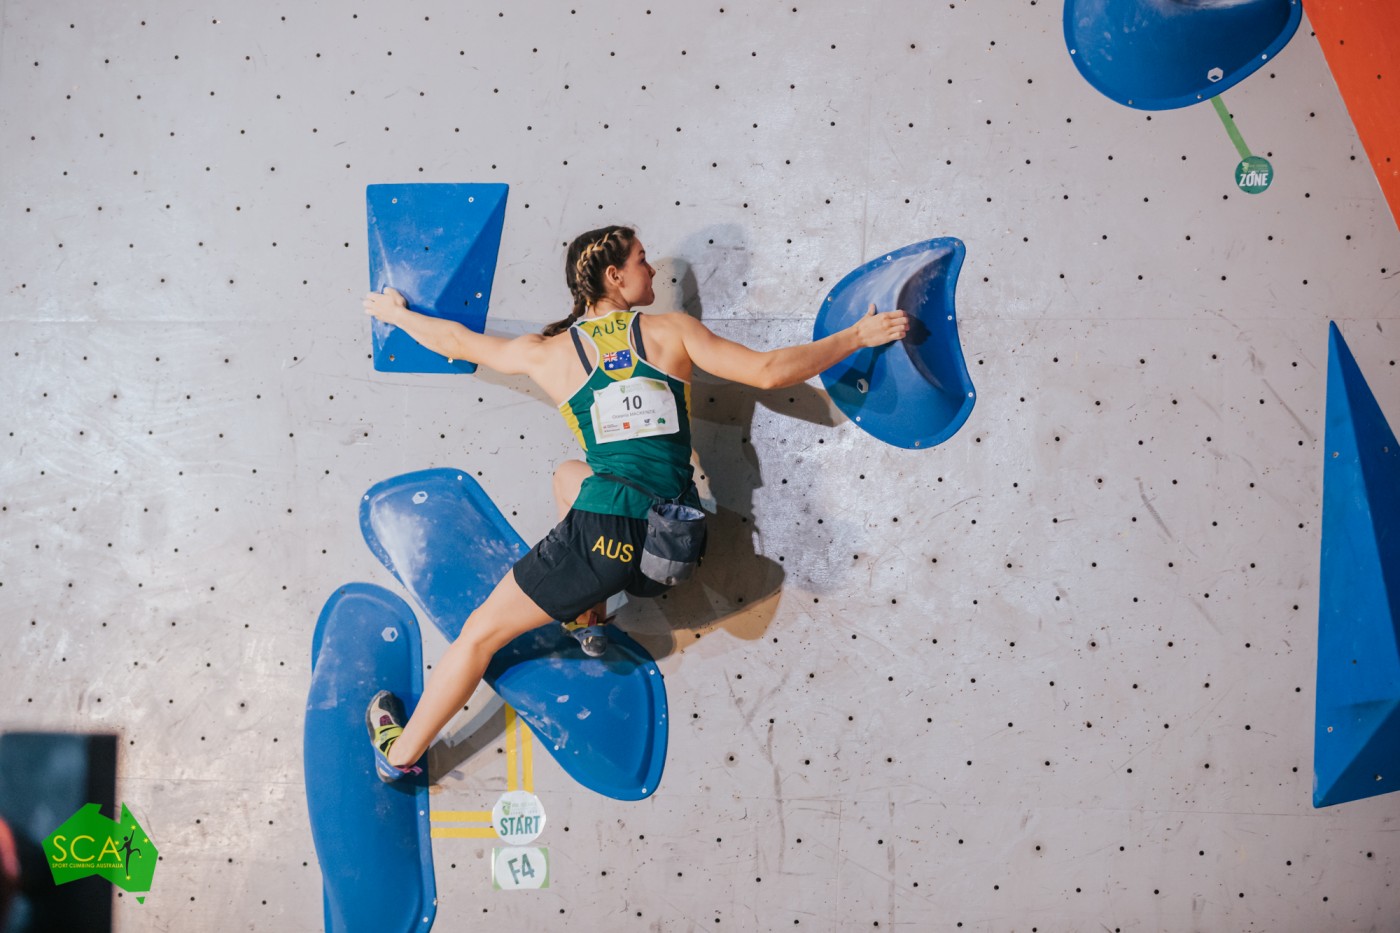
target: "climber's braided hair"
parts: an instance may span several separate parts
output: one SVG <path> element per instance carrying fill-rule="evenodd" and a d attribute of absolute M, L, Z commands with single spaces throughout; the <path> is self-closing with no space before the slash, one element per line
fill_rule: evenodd
<path fill-rule="evenodd" d="M 608 226 L 584 234 L 576 238 L 568 248 L 565 260 L 566 283 L 573 297 L 573 309 L 569 317 L 546 326 L 541 333 L 548 337 L 564 332 L 594 304 L 605 295 L 604 273 L 609 266 L 623 267 L 630 255 L 636 236 L 634 229 L 620 226 Z"/>

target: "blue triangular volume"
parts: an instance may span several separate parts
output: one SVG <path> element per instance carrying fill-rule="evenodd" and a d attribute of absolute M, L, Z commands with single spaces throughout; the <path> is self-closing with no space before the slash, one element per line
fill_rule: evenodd
<path fill-rule="evenodd" d="M 1314 754 L 1314 806 L 1321 807 L 1400 789 L 1400 640 L 1396 637 L 1400 614 L 1400 447 L 1365 379 L 1335 324 L 1330 329 L 1322 532 L 1316 720 Z"/>
<path fill-rule="evenodd" d="M 485 674 L 484 680 L 519 713 L 567 774 L 592 791 L 620 800 L 640 800 L 656 792 L 664 766 L 668 736 L 667 700 L 662 674 L 646 649 L 614 627 L 608 626 L 609 646 L 602 659 L 584 656 L 578 641 L 554 621 L 519 636 L 495 654 Z M 394 477 L 373 486 L 361 500 L 361 532 L 374 555 L 399 579 L 430 620 L 448 640 L 456 640 L 466 620 L 529 548 L 470 474 L 454 469 L 430 469 Z"/>
<path fill-rule="evenodd" d="M 383 184 L 367 186 L 366 197 L 371 291 L 380 291 L 388 285 L 402 293 L 413 310 L 458 322 L 477 332 L 484 330 L 505 215 L 508 186 L 504 184 Z M 379 371 L 433 373 L 475 372 L 475 363 L 451 361 L 417 344 L 406 332 L 376 320 L 372 323 L 374 368 Z"/>
<path fill-rule="evenodd" d="M 1218 96 L 1272 59 L 1291 40 L 1301 22 L 1302 6 L 1299 0 L 1066 0 L 1063 19 L 1064 36 L 1072 60 L 1085 79 L 1102 94 L 1121 104 L 1143 110 L 1162 110 L 1187 106 Z"/>

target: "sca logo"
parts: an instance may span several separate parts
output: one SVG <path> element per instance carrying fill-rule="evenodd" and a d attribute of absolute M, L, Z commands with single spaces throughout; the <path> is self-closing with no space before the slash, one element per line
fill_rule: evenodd
<path fill-rule="evenodd" d="M 122 889 L 136 895 L 136 900 L 141 904 L 150 888 L 158 856 L 155 845 L 123 803 L 120 822 L 115 822 L 103 815 L 98 804 L 88 803 L 44 840 L 43 845 L 55 884 L 59 885 L 93 875 L 103 876 Z"/>

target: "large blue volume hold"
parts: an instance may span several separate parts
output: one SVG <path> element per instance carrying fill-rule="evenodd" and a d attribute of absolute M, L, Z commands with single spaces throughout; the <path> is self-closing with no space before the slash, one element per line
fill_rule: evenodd
<path fill-rule="evenodd" d="M 306 794 L 313 840 L 322 872 L 325 933 L 428 933 L 436 915 L 436 895 L 431 846 L 428 792 L 425 775 L 384 784 L 377 775 L 365 718 L 369 701 L 382 688 L 396 693 L 410 714 L 423 690 L 420 630 L 409 606 L 393 592 L 369 584 L 350 583 L 337 590 L 324 605 L 313 633 L 312 674 L 304 721 L 304 761 Z"/>
<path fill-rule="evenodd" d="M 371 289 L 377 292 L 389 285 L 401 293 L 414 311 L 459 322 L 473 331 L 484 331 L 505 215 L 508 186 L 504 184 L 379 184 L 366 187 L 368 245 Z M 372 325 L 374 368 L 380 371 L 430 373 L 475 372 L 475 363 L 448 359 L 421 346 L 402 330 L 374 319 Z"/>
<path fill-rule="evenodd" d="M 834 404 L 860 427 L 882 441 L 903 448 L 929 448 L 950 438 L 968 418 L 975 403 L 975 393 L 966 367 L 958 335 L 955 310 L 956 286 L 966 247 L 957 238 L 940 238 L 909 245 L 865 264 L 848 274 L 832 289 L 818 313 L 814 327 L 816 341 L 856 323 L 873 303 L 881 313 L 901 309 L 909 313 L 911 327 L 904 340 L 878 348 L 862 349 L 820 374 Z"/>
<path fill-rule="evenodd" d="M 1300 0 L 1066 0 L 1063 22 L 1065 40 L 1075 66 L 1093 87 L 1120 104 L 1147 111 L 1184 107 L 1218 96 L 1273 58 L 1293 38 L 1303 14 Z"/>
<path fill-rule="evenodd" d="M 1322 530 L 1313 804 L 1318 808 L 1400 789 L 1400 593 L 1400 446 L 1335 324 L 1330 329 Z"/>
<path fill-rule="evenodd" d="M 524 634 L 496 653 L 485 674 L 485 679 L 531 728 L 567 774 L 592 791 L 620 800 L 644 799 L 656 790 L 664 764 L 668 734 L 667 703 L 662 675 L 647 650 L 613 626 L 608 626 L 609 646 L 603 658 L 589 658 L 559 622 L 552 622 Z M 480 486 L 462 470 L 436 469 L 406 474 L 377 484 L 364 495 L 360 512 L 362 534 L 372 551 L 399 580 L 445 637 L 455 641 L 467 618 L 529 549 Z"/>

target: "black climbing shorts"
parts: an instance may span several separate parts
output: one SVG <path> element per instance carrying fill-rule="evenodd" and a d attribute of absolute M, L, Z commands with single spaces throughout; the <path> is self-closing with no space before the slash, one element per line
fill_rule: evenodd
<path fill-rule="evenodd" d="M 572 509 L 559 524 L 514 565 L 513 571 L 516 582 L 538 606 L 556 620 L 568 622 L 615 594 L 623 591 L 641 597 L 655 597 L 670 588 L 643 575 L 639 565 L 647 530 L 647 520 Z"/>

